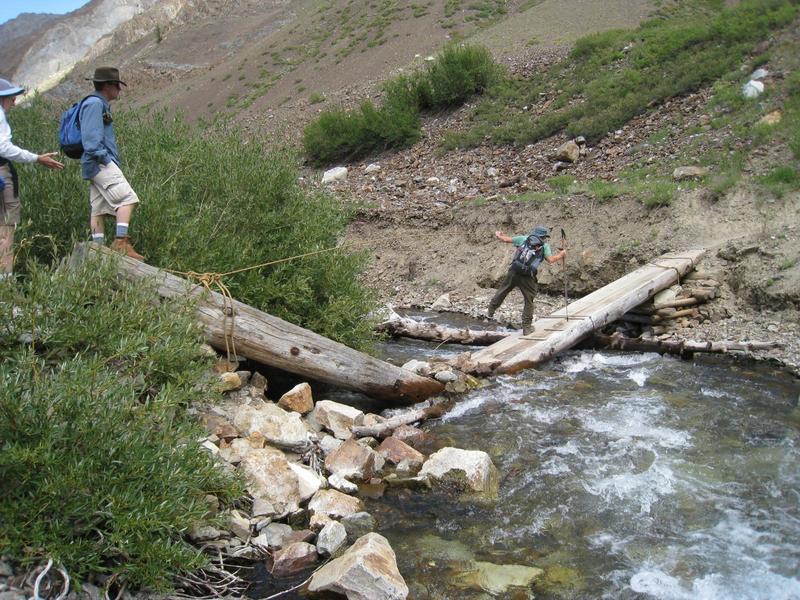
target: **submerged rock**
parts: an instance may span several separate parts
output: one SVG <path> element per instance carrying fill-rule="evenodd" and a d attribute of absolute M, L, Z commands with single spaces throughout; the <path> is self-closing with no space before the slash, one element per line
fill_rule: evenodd
<path fill-rule="evenodd" d="M 424 464 L 419 474 L 420 477 L 427 477 L 435 481 L 447 483 L 454 483 L 470 491 L 492 496 L 496 495 L 499 483 L 496 469 L 487 453 L 480 451 L 472 451 L 446 447 L 431 455 Z"/>
<path fill-rule="evenodd" d="M 314 573 L 308 587 L 310 592 L 319 592 L 328 591 L 344 595 L 350 600 L 405 600 L 410 592 L 397 567 L 395 554 L 385 537 L 375 533 L 370 533 L 360 538 L 339 558 L 335 559 Z"/>
<path fill-rule="evenodd" d="M 495 596 L 504 593 L 511 587 L 529 587 L 535 579 L 541 577 L 544 573 L 543 569 L 521 565 L 502 565 L 480 561 L 470 562 L 468 569 L 459 573 L 452 582 L 458 587 L 470 589 L 479 589 Z"/>

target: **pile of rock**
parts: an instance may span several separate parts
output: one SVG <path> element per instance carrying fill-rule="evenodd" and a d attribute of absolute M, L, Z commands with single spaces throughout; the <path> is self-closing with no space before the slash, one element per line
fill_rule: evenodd
<path fill-rule="evenodd" d="M 189 533 L 194 542 L 215 548 L 232 557 L 266 559 L 269 570 L 277 578 L 293 576 L 327 562 L 312 575 L 308 584 L 309 591 L 330 591 L 352 598 L 405 598 L 409 591 L 398 569 L 394 553 L 386 539 L 375 532 L 375 519 L 365 511 L 363 501 L 356 495 L 361 487 L 383 490 L 387 484 L 415 487 L 452 486 L 475 497 L 491 500 L 497 495 L 498 475 L 487 453 L 446 447 L 426 457 L 415 445 L 422 448 L 426 433 L 409 424 L 393 425 L 404 421 L 396 415 L 391 419 L 328 400 L 314 402 L 310 386 L 303 382 L 272 403 L 266 396 L 266 379 L 241 371 L 220 375 L 220 383 L 226 389 L 225 402 L 201 413 L 209 433 L 202 445 L 227 467 L 242 471 L 253 503 L 247 515 L 242 509 L 227 511 L 228 531 L 202 526 Z M 352 431 L 376 430 L 375 436 L 357 438 Z M 215 498 L 208 498 L 213 508 L 218 509 Z"/>

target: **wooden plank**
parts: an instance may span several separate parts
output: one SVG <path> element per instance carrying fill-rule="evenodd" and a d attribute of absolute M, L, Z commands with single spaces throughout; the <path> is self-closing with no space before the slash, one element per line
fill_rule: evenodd
<path fill-rule="evenodd" d="M 233 328 L 229 317 L 227 325 L 238 355 L 314 380 L 328 383 L 366 394 L 373 397 L 398 403 L 416 402 L 443 391 L 444 387 L 440 382 L 416 374 L 362 353 L 330 339 L 234 300 L 232 304 L 233 312 Z M 192 296 L 197 300 L 197 318 L 204 328 L 210 344 L 221 351 L 226 350 L 226 337 L 225 300 L 222 295 L 138 261 L 114 254 L 118 259 L 118 268 L 121 275 L 130 280 L 150 280 L 155 287 L 157 294 L 165 298 Z M 113 255 L 109 249 L 92 243 L 77 244 L 72 260 L 82 260 L 91 255 Z"/>
<path fill-rule="evenodd" d="M 547 337 L 547 340 L 531 340 L 519 335 L 513 335 L 473 354 L 470 359 L 481 369 L 491 369 L 499 373 L 513 373 L 534 366 L 571 347 L 596 330 L 617 319 L 652 296 L 657 292 L 678 282 L 682 276 L 692 269 L 703 254 L 703 249 L 697 248 L 678 253 L 665 254 L 606 286 L 570 304 L 565 315 L 558 311 L 543 319 L 538 319 L 529 335 L 531 337 Z M 566 318 L 571 314 L 580 315 L 580 319 Z"/>

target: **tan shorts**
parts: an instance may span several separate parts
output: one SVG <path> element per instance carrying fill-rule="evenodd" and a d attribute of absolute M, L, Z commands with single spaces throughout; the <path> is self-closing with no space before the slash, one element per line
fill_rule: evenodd
<path fill-rule="evenodd" d="M 19 223 L 20 217 L 20 201 L 18 197 L 14 195 L 14 189 L 10 169 L 6 164 L 0 167 L 0 175 L 5 181 L 5 187 L 0 194 L 0 226 L 15 226 Z"/>
<path fill-rule="evenodd" d="M 108 215 L 115 215 L 118 209 L 122 206 L 139 203 L 138 198 L 118 166 L 110 161 L 109 165 L 100 165 L 100 171 L 90 180 L 89 197 L 91 208 L 91 216 Z"/>

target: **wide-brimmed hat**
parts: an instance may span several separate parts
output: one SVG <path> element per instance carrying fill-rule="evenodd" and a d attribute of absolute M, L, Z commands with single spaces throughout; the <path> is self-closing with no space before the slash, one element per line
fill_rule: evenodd
<path fill-rule="evenodd" d="M 99 67 L 95 69 L 94 76 L 86 79 L 98 83 L 118 83 L 122 85 L 127 86 L 125 82 L 121 81 L 118 69 L 113 67 Z"/>
<path fill-rule="evenodd" d="M 532 235 L 537 237 L 542 238 L 550 237 L 549 230 L 545 227 L 540 225 L 535 227 L 531 234 Z"/>
<path fill-rule="evenodd" d="M 18 86 L 13 85 L 12 83 L 5 79 L 0 78 L 0 97 L 7 97 L 19 95 L 24 93 L 25 89 Z"/>

